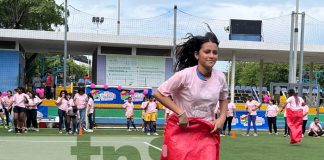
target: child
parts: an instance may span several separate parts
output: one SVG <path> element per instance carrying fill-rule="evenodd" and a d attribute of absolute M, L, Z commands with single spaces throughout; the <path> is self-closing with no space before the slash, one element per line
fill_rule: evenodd
<path fill-rule="evenodd" d="M 57 102 L 55 102 L 58 108 L 59 124 L 59 133 L 62 134 L 63 123 L 65 123 L 66 131 L 68 127 L 67 126 L 66 115 L 66 111 L 68 107 L 68 101 L 66 95 L 67 95 L 67 91 L 66 90 L 62 90 L 60 93 L 60 95 L 56 101 Z"/>
<path fill-rule="evenodd" d="M 94 101 L 93 97 L 91 93 L 88 93 L 88 100 L 87 109 L 88 117 L 89 127 L 88 132 L 92 133 L 93 131 L 93 124 L 94 126 L 93 121 L 94 105 Z"/>
<path fill-rule="evenodd" d="M 146 111 L 145 107 L 147 106 L 148 101 L 148 97 L 145 96 L 141 105 L 142 113 L 142 131 L 145 132 L 146 130 L 146 120 L 145 122 Z"/>
<path fill-rule="evenodd" d="M 68 93 L 67 95 L 68 103 L 68 107 L 66 111 L 67 115 L 67 123 L 66 130 L 67 128 L 67 133 L 76 135 L 77 119 L 78 114 L 78 110 L 74 103 L 74 101 L 71 93 Z M 72 130 L 70 130 L 71 122 L 72 120 Z"/>
<path fill-rule="evenodd" d="M 147 129 L 146 131 L 147 135 L 151 135 L 152 132 L 154 136 L 155 135 L 158 135 L 158 133 L 156 133 L 156 128 L 157 112 L 157 106 L 158 106 L 156 102 L 154 100 L 153 96 L 150 96 L 149 99 L 148 103 L 147 103 L 145 108 L 146 110 L 146 115 L 145 119 L 146 123 L 146 129 Z"/>
<path fill-rule="evenodd" d="M 133 108 L 134 110 L 134 105 L 132 101 L 132 98 L 130 97 L 128 97 L 126 102 L 124 103 L 122 107 L 125 109 L 125 115 L 127 119 L 127 131 L 131 131 L 130 127 L 129 129 L 131 123 L 133 127 L 137 132 L 137 129 L 134 123 L 133 117 L 134 119 L 134 113 Z"/>
<path fill-rule="evenodd" d="M 309 106 L 306 104 L 306 100 L 302 105 L 303 111 L 303 119 L 302 132 L 303 134 L 302 136 L 303 138 L 306 130 L 306 126 L 308 119 Z"/>
<path fill-rule="evenodd" d="M 34 92 L 30 91 L 26 93 L 29 96 L 27 108 L 26 112 L 27 114 L 27 129 L 29 130 L 33 130 L 38 132 L 39 131 L 37 123 L 37 108 L 40 103 L 41 103 L 41 99 L 37 96 L 36 95 Z M 33 126 L 33 129 L 29 128 L 31 127 L 31 122 Z"/>

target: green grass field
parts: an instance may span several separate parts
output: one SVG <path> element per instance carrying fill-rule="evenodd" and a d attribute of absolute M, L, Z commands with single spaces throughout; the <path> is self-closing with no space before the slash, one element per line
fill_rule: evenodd
<path fill-rule="evenodd" d="M 39 133 L 33 132 L 18 135 L 13 133 L 9 133 L 4 129 L 0 129 L 0 159 L 12 160 L 24 158 L 25 159 L 68 159 L 83 160 L 90 159 L 90 154 L 92 159 L 114 159 L 118 160 L 119 156 L 129 160 L 137 160 L 141 159 L 148 160 L 158 160 L 160 156 L 160 152 L 163 140 L 163 131 L 159 131 L 160 136 L 148 136 L 139 131 L 128 132 L 124 129 L 98 129 L 92 134 L 86 133 L 82 136 L 77 136 L 58 134 L 58 129 L 41 129 Z M 260 132 L 259 137 L 245 137 L 240 135 L 240 131 L 238 131 L 237 137 L 226 136 L 221 138 L 221 160 L 243 159 L 256 160 L 323 160 L 324 156 L 324 137 L 317 138 L 305 137 L 301 143 L 296 145 L 290 145 L 288 137 L 284 138 L 281 134 L 277 136 L 273 135 L 269 135 L 265 132 Z M 18 152 L 14 152 L 21 147 L 23 151 Z"/>

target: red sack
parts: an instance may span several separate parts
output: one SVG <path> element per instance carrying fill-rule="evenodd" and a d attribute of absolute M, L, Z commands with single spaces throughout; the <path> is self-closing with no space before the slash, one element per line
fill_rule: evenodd
<path fill-rule="evenodd" d="M 290 143 L 292 144 L 301 142 L 302 137 L 302 133 L 303 115 L 303 110 L 301 109 L 295 111 L 290 109 L 291 108 L 287 108 L 286 110 L 287 118 L 287 124 L 290 130 Z"/>
<path fill-rule="evenodd" d="M 168 119 L 165 129 L 164 136 L 164 143 L 162 147 L 161 160 L 220 160 L 220 136 L 218 131 L 217 134 L 212 134 L 210 133 L 214 126 L 210 123 L 206 121 L 200 119 L 194 118 L 189 118 L 189 127 L 184 129 L 177 126 L 178 118 L 174 115 Z"/>

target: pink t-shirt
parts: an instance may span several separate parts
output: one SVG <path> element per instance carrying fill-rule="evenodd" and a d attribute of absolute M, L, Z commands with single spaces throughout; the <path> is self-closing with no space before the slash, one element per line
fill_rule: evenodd
<path fill-rule="evenodd" d="M 68 102 L 64 97 L 63 100 L 61 97 L 57 97 L 59 98 L 56 100 L 56 103 L 59 103 L 61 101 L 61 103 L 57 105 L 58 109 L 65 111 L 67 110 L 68 106 Z M 60 100 L 62 99 L 62 101 Z"/>
<path fill-rule="evenodd" d="M 75 106 L 74 101 L 73 99 L 69 99 L 68 102 L 68 108 L 66 110 L 67 114 L 70 115 L 75 115 L 77 114 L 73 113 L 73 107 L 71 106 Z"/>
<path fill-rule="evenodd" d="M 309 132 L 312 130 L 316 132 L 320 131 L 322 128 L 319 122 L 316 126 L 314 122 L 313 121 L 310 125 L 309 130 Z"/>
<path fill-rule="evenodd" d="M 89 113 L 93 113 L 94 111 L 94 100 L 91 98 L 89 98 L 88 103 L 89 109 Z"/>
<path fill-rule="evenodd" d="M 7 96 L 3 97 L 2 98 L 2 102 L 5 106 L 8 110 L 9 105 L 8 107 L 8 105 L 12 102 L 13 96 L 10 97 L 10 98 Z"/>
<path fill-rule="evenodd" d="M 264 98 L 264 102 L 266 102 L 266 103 L 270 101 L 271 99 L 268 95 L 264 95 L 263 98 Z"/>
<path fill-rule="evenodd" d="M 156 110 L 157 106 L 157 103 L 152 101 L 153 102 L 149 102 L 148 100 L 148 106 L 146 112 L 147 113 L 153 113 L 157 112 L 157 108 Z"/>
<path fill-rule="evenodd" d="M 234 110 L 236 110 L 236 107 L 234 103 L 233 102 L 229 102 L 231 103 L 228 103 L 227 112 L 227 117 L 233 117 L 234 115 Z"/>
<path fill-rule="evenodd" d="M 253 109 L 256 109 L 260 104 L 260 103 L 254 100 L 251 101 L 247 101 L 246 103 L 246 107 L 250 115 L 257 115 L 257 111 Z"/>
<path fill-rule="evenodd" d="M 306 106 L 303 106 L 303 114 L 307 113 L 304 117 L 303 115 L 303 120 L 308 120 L 308 115 L 309 109 L 308 105 L 304 105 Z"/>
<path fill-rule="evenodd" d="M 200 118 L 210 122 L 214 120 L 214 113 L 216 105 L 219 100 L 226 100 L 228 95 L 228 89 L 225 76 L 222 72 L 213 70 L 211 76 L 208 80 L 201 80 L 196 73 L 197 66 L 187 68 L 175 73 L 172 77 L 163 83 L 157 90 L 164 96 L 168 96 L 172 95 L 173 99 L 177 106 L 183 109 L 186 113 L 188 117 Z"/>
<path fill-rule="evenodd" d="M 76 105 L 78 109 L 82 109 L 86 107 L 88 99 L 87 95 L 85 94 L 81 95 L 78 93 L 76 94 L 75 94 L 74 98 L 75 102 L 75 106 Z"/>
<path fill-rule="evenodd" d="M 37 96 L 33 99 L 29 98 L 28 101 L 28 106 L 32 106 L 27 108 L 29 109 L 37 109 L 37 106 L 42 100 L 38 97 Z"/>
<path fill-rule="evenodd" d="M 294 97 L 295 96 L 292 96 L 290 97 L 286 100 L 287 104 L 286 108 L 289 108 L 293 110 L 298 110 L 303 108 L 302 103 L 304 103 L 304 100 L 300 97 L 298 97 L 299 100 L 297 105 Z"/>
<path fill-rule="evenodd" d="M 26 105 L 25 101 L 27 98 L 27 101 L 29 96 L 27 94 L 23 93 L 19 94 L 18 93 L 14 95 L 12 100 L 15 104 L 14 106 L 20 107 L 22 108 L 26 108 Z"/>
<path fill-rule="evenodd" d="M 133 116 L 134 113 L 133 108 L 134 110 L 134 106 L 133 102 L 129 103 L 128 101 L 124 103 L 122 107 L 126 109 L 125 115 L 128 119 L 129 118 L 132 116 Z"/>
<path fill-rule="evenodd" d="M 279 112 L 279 110 L 278 106 L 274 104 L 272 105 L 268 104 L 266 111 L 267 111 L 267 117 L 276 117 L 278 112 Z"/>

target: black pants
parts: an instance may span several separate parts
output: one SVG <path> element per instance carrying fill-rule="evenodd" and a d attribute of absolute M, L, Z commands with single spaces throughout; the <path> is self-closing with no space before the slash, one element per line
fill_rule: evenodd
<path fill-rule="evenodd" d="M 285 123 L 285 133 L 283 134 L 287 135 L 290 134 L 290 130 L 287 124 L 287 119 L 288 118 L 284 117 Z"/>
<path fill-rule="evenodd" d="M 319 136 L 322 136 L 324 134 L 323 131 L 321 131 L 317 132 L 318 137 Z M 316 134 L 312 131 L 307 134 L 310 136 L 314 136 Z"/>
<path fill-rule="evenodd" d="M 6 118 L 6 124 L 9 128 L 9 121 L 10 117 L 9 116 L 10 113 L 9 112 L 5 107 L 4 110 Z"/>
<path fill-rule="evenodd" d="M 272 133 L 272 126 L 275 134 L 276 132 L 277 134 L 277 130 L 276 117 L 267 117 L 268 120 L 269 132 Z"/>
<path fill-rule="evenodd" d="M 91 112 L 88 116 L 89 128 L 89 129 L 93 129 L 93 115 Z"/>
<path fill-rule="evenodd" d="M 30 109 L 32 110 L 27 109 L 26 111 L 27 117 L 27 128 L 30 128 L 31 127 L 31 123 L 32 124 L 34 128 L 38 128 L 37 121 L 37 109 Z"/>
<path fill-rule="evenodd" d="M 307 120 L 303 120 L 302 131 L 303 135 L 305 133 L 306 129 Z"/>
<path fill-rule="evenodd" d="M 45 93 L 46 99 L 50 99 L 53 98 L 51 90 L 51 86 L 46 86 L 45 89 Z"/>
<path fill-rule="evenodd" d="M 69 132 L 70 130 L 70 125 L 72 121 L 72 133 L 76 133 L 77 121 L 77 117 L 75 116 L 67 116 L 67 122 L 66 131 Z"/>
<path fill-rule="evenodd" d="M 223 128 L 224 133 L 222 134 L 225 134 L 225 132 L 227 124 L 228 124 L 228 133 L 232 132 L 231 131 L 231 125 L 233 118 L 234 117 L 227 117 L 224 123 Z"/>

